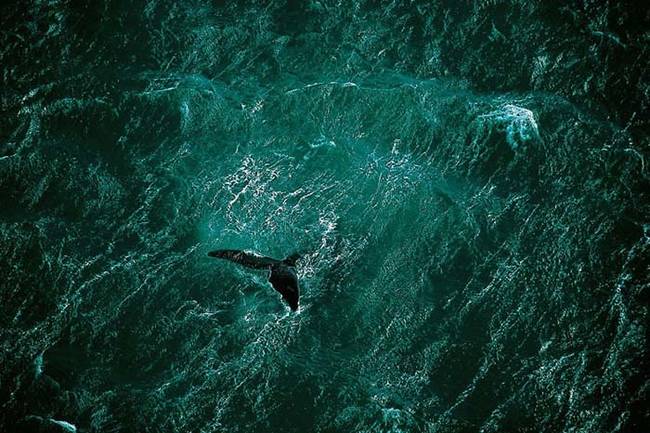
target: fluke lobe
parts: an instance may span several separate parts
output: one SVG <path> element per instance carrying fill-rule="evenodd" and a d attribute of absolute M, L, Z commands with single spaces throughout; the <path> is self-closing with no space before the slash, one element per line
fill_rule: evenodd
<path fill-rule="evenodd" d="M 238 250 L 216 250 L 208 253 L 208 256 L 228 260 L 253 269 L 266 269 L 270 270 L 268 280 L 276 291 L 278 291 L 289 305 L 292 311 L 297 311 L 299 302 L 299 285 L 295 267 L 300 254 L 292 254 L 283 260 L 279 260 L 251 253 Z"/>

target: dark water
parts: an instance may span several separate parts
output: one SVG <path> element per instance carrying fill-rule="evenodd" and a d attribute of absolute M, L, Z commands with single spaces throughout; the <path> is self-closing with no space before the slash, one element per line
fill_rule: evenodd
<path fill-rule="evenodd" d="M 265 3 L 177 1 L 52 1 L 23 1 L 1 6 L 0 219 L 0 430 L 10 432 L 63 431 L 98 432 L 643 432 L 650 423 L 647 347 L 650 232 L 648 192 L 649 11 L 641 2 L 568 2 L 562 7 L 539 1 L 423 2 L 278 2 Z M 260 273 L 205 257 L 213 248 L 242 248 L 281 258 L 300 250 L 301 309 L 292 314 Z"/>

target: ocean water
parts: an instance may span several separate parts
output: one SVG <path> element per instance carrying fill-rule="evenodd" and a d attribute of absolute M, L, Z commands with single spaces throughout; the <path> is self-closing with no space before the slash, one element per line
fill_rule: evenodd
<path fill-rule="evenodd" d="M 0 240 L 0 431 L 17 432 L 642 432 L 650 425 L 648 360 L 649 248 L 648 9 L 635 2 L 572 2 L 561 9 L 540 1 L 420 2 L 256 2 L 35 0 L 1 5 Z M 211 259 L 205 253 L 216 248 L 244 249 L 279 258 L 300 252 L 301 309 L 293 314 L 266 280 L 266 273 Z"/>

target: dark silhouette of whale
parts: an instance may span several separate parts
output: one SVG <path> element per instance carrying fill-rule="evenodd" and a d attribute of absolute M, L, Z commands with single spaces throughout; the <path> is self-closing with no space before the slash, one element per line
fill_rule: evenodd
<path fill-rule="evenodd" d="M 298 254 L 292 254 L 283 260 L 279 260 L 251 253 L 238 250 L 216 250 L 208 253 L 208 256 L 228 260 L 253 269 L 266 269 L 270 270 L 268 280 L 276 291 L 278 291 L 289 305 L 292 311 L 297 311 L 299 302 L 299 284 L 295 268 L 296 262 L 301 256 Z"/>

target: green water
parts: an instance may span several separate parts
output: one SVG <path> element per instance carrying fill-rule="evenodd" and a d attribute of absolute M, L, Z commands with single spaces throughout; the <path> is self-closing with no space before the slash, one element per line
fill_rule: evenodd
<path fill-rule="evenodd" d="M 2 6 L 2 115 L 0 135 L 0 406 L 1 431 L 158 432 L 639 432 L 650 416 L 647 405 L 648 255 L 650 239 L 648 208 L 647 40 L 648 19 L 634 3 L 577 4 L 558 9 L 539 2 L 360 2 L 272 2 L 267 4 L 150 1 L 144 2 L 33 1 Z M 301 310 L 294 314 L 267 282 L 267 274 L 208 258 L 206 252 L 219 248 L 247 249 L 278 258 L 300 251 Z"/>

